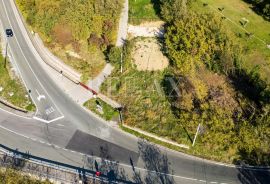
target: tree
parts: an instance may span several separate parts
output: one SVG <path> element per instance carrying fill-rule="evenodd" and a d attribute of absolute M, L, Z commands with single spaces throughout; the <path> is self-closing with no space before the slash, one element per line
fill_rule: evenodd
<path fill-rule="evenodd" d="M 174 20 L 178 20 L 183 18 L 187 13 L 187 0 L 161 0 L 161 15 L 163 19 L 164 19 L 168 22 L 170 22 Z"/>
<path fill-rule="evenodd" d="M 120 63 L 121 57 L 122 48 L 116 47 L 111 47 L 109 50 L 108 55 L 108 59 L 111 63 L 118 64 Z"/>

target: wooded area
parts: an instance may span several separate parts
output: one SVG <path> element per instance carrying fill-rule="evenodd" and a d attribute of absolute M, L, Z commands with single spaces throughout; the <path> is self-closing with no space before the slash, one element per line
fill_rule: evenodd
<path fill-rule="evenodd" d="M 201 142 L 203 146 L 206 146 L 216 151 L 225 151 L 232 152 L 236 148 L 235 154 L 239 154 L 241 159 L 253 164 L 269 164 L 270 116 L 270 90 L 269 86 L 260 76 L 258 70 L 258 66 L 249 71 L 242 67 L 243 47 L 237 40 L 234 34 L 226 29 L 223 24 L 223 19 L 210 14 L 198 14 L 189 10 L 186 0 L 172 0 L 172 3 L 179 7 L 183 11 L 175 12 L 174 16 L 168 18 L 167 14 L 162 13 L 173 11 L 170 6 L 162 6 L 161 16 L 166 20 L 169 20 L 165 36 L 165 43 L 168 50 L 168 55 L 173 62 L 174 68 L 174 73 L 183 77 L 183 83 L 178 86 L 182 94 L 169 99 L 172 103 L 173 110 L 181 123 L 187 129 L 194 130 L 198 123 L 203 123 L 203 128 Z M 222 84 L 217 84 L 222 79 Z M 205 71 L 206 66 L 209 71 Z"/>

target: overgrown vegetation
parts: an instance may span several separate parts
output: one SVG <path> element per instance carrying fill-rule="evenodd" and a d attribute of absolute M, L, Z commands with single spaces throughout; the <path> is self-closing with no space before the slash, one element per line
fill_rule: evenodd
<path fill-rule="evenodd" d="M 0 55 L 0 89 L 1 87 L 0 94 L 0 98 L 7 101 L 15 106 L 25 109 L 29 111 L 35 111 L 35 107 L 27 93 L 25 88 L 23 85 L 11 70 L 9 65 L 9 61 L 7 59 L 6 68 L 5 65 L 5 60 L 1 54 Z M 11 78 L 12 74 L 14 76 Z"/>
<path fill-rule="evenodd" d="M 85 102 L 84 106 L 86 107 L 103 118 L 108 121 L 114 120 L 118 121 L 118 111 L 100 99 L 99 98 L 95 99 L 93 98 L 86 102 Z"/>
<path fill-rule="evenodd" d="M 103 68 L 105 59 L 103 53 L 107 48 L 110 45 L 114 44 L 116 40 L 119 16 L 120 16 L 123 0 L 103 0 L 99 1 L 91 0 L 84 1 L 78 0 L 69 1 L 63 0 L 56 1 L 52 0 L 16 0 L 19 7 L 27 22 L 36 32 L 40 33 L 47 46 L 49 46 L 55 54 L 61 57 L 65 62 L 69 64 L 77 70 L 83 73 L 83 79 L 86 80 L 90 77 L 96 75 Z"/>
<path fill-rule="evenodd" d="M 18 172 L 18 171 L 11 169 L 1 169 L 0 167 L 0 184 L 21 184 L 25 183 L 26 184 L 51 184 L 51 182 L 47 181 L 42 181 L 34 179 L 26 175 L 23 175 Z"/>
<path fill-rule="evenodd" d="M 247 47 L 233 31 L 229 30 L 225 19 L 220 16 L 209 11 L 193 11 L 185 0 L 170 0 L 172 6 L 168 6 L 168 1 L 160 1 L 160 15 L 166 22 L 165 39 L 160 41 L 164 44 L 164 52 L 171 60 L 171 67 L 163 72 L 140 72 L 135 69 L 131 56 L 134 40 L 128 43 L 124 49 L 124 73 L 120 73 L 119 59 L 114 60 L 116 68 L 112 78 L 103 85 L 103 92 L 109 94 L 126 107 L 124 111 L 125 123 L 164 137 L 169 138 L 180 143 L 191 144 L 195 134 L 198 124 L 202 124 L 196 145 L 188 152 L 208 158 L 236 163 L 241 160 L 251 164 L 270 165 L 270 112 L 270 88 L 268 82 L 261 76 L 260 65 L 246 67 Z M 173 11 L 176 7 L 182 11 Z M 116 54 L 116 59 L 120 56 Z M 175 12 L 170 14 L 167 12 Z"/>

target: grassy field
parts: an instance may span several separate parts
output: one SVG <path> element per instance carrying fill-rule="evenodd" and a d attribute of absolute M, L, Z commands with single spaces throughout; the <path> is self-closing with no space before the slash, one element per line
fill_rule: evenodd
<path fill-rule="evenodd" d="M 108 121 L 119 118 L 118 117 L 118 112 L 113 108 L 109 105 L 104 102 L 100 99 L 96 99 L 92 98 L 83 105 L 93 112 L 97 114 L 101 117 Z M 102 107 L 102 111 L 103 113 L 97 109 L 97 105 L 100 105 Z"/>
<path fill-rule="evenodd" d="M 154 2 L 153 4 L 153 0 L 130 0 L 129 3 L 129 22 L 133 24 L 139 24 L 148 21 L 159 20 L 159 18 L 157 14 L 159 10 L 158 9 L 155 5 L 156 4 L 158 4 Z"/>
<path fill-rule="evenodd" d="M 9 63 L 7 61 L 7 68 L 4 67 L 4 59 L 1 54 L 0 57 L 0 87 L 2 87 L 3 88 L 1 92 L 0 93 L 0 97 L 5 100 L 6 100 L 10 103 L 18 107 L 25 109 L 29 111 L 33 111 L 35 110 L 35 106 L 32 104 L 31 99 L 26 96 L 28 94 L 27 93 L 24 87 L 20 82 L 18 79 L 12 79 L 10 76 L 11 72 L 9 67 Z M 13 92 L 13 95 L 9 95 L 12 94 Z"/>
<path fill-rule="evenodd" d="M 262 77 L 266 79 L 270 83 L 270 50 L 267 46 L 267 44 L 270 44 L 270 22 L 266 20 L 252 10 L 250 5 L 241 0 L 226 0 L 228 1 L 220 0 L 202 0 L 200 1 L 196 1 L 193 5 L 193 9 L 203 12 L 214 12 L 218 16 L 224 16 L 227 18 L 225 22 L 229 29 L 231 29 L 238 37 L 240 41 L 247 49 L 244 58 L 245 63 L 244 67 L 251 68 L 259 64 L 260 68 Z M 247 26 L 242 26 L 241 23 L 244 19 L 248 20 Z M 249 38 L 246 34 L 248 32 L 254 35 Z M 207 6 L 203 6 L 203 3 L 207 3 Z"/>

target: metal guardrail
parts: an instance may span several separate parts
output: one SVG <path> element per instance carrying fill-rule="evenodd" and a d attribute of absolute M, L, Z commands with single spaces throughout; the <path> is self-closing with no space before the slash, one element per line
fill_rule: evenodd
<path fill-rule="evenodd" d="M 35 156 L 28 153 L 24 153 L 19 151 L 16 149 L 12 149 L 4 145 L 0 144 L 0 156 L 2 151 L 2 153 L 3 153 L 10 158 L 12 158 L 12 166 L 16 165 L 16 163 L 26 162 L 36 165 L 32 168 L 36 168 L 38 166 L 42 166 L 47 168 L 56 170 L 66 174 L 67 173 L 74 175 L 73 179 L 70 179 L 68 182 L 66 178 L 55 178 L 55 176 L 52 176 L 49 178 L 50 174 L 44 174 L 44 172 L 39 173 L 35 170 L 36 175 L 45 177 L 45 175 L 48 179 L 53 179 L 67 183 L 78 183 L 76 182 L 75 181 L 75 177 L 84 179 L 84 181 L 91 181 L 91 182 L 95 181 L 95 183 L 112 183 L 110 184 L 123 183 L 132 184 L 133 182 L 128 181 L 124 181 L 120 179 L 114 179 L 113 181 L 109 179 L 107 175 L 101 174 L 100 176 L 96 176 L 96 171 L 91 170 L 59 162 Z M 1 162 L 1 156 L 0 158 L 0 167 L 1 165 L 5 167 L 6 167 L 5 163 Z M 27 173 L 27 168 L 23 170 L 26 170 Z"/>

